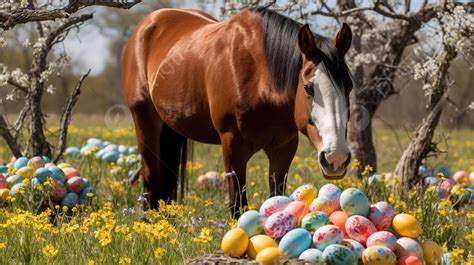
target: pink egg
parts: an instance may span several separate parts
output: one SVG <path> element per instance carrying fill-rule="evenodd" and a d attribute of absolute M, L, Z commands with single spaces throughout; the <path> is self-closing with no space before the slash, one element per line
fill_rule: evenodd
<path fill-rule="evenodd" d="M 474 185 L 474 172 L 471 172 L 469 175 L 469 180 L 472 185 Z"/>
<path fill-rule="evenodd" d="M 8 185 L 6 181 L 6 176 L 5 174 L 1 174 L 0 172 L 0 189 L 7 188 L 8 186 Z"/>
<path fill-rule="evenodd" d="M 62 200 L 67 193 L 67 190 L 63 183 L 59 181 L 55 181 L 50 193 L 50 197 L 52 201 L 54 201 L 58 202 Z"/>
<path fill-rule="evenodd" d="M 363 216 L 358 215 L 354 215 L 350 217 L 349 218 L 345 224 L 346 232 L 349 237 L 355 240 L 360 242 L 361 244 L 365 244 L 367 240 L 373 233 L 377 232 L 377 230 L 374 225 L 370 220 Z"/>
<path fill-rule="evenodd" d="M 295 221 L 296 225 L 298 225 L 303 217 L 309 212 L 309 209 L 303 201 L 293 201 L 285 207 L 284 211 L 291 214 L 295 217 Z"/>
<path fill-rule="evenodd" d="M 400 257 L 398 260 L 397 265 L 423 265 L 423 263 L 418 257 L 412 256 L 403 256 L 405 257 Z"/>
<path fill-rule="evenodd" d="M 316 230 L 313 236 L 313 241 L 314 247 L 322 251 L 328 246 L 334 244 L 339 244 L 342 242 L 343 238 L 343 233 L 341 229 L 337 226 L 333 225 L 326 225 L 321 227 Z"/>
<path fill-rule="evenodd" d="M 334 208 L 331 200 L 325 197 L 317 197 L 319 198 L 314 199 L 310 205 L 309 208 L 310 212 L 319 211 L 325 212 L 329 217 L 335 210 Z"/>
<path fill-rule="evenodd" d="M 406 237 L 402 237 L 397 240 L 397 243 L 395 251 L 397 257 L 410 256 L 415 256 L 421 259 L 423 258 L 423 251 L 421 245 L 414 239 Z"/>
<path fill-rule="evenodd" d="M 467 172 L 465 171 L 457 171 L 453 176 L 454 181 L 457 183 L 468 183 L 469 181 L 469 177 Z"/>
<path fill-rule="evenodd" d="M 265 233 L 269 236 L 273 238 L 279 238 L 281 237 L 291 230 L 295 228 L 296 224 L 295 223 L 295 217 L 291 214 L 283 211 L 279 211 L 274 213 L 266 219 L 264 227 Z"/>
<path fill-rule="evenodd" d="M 393 217 L 394 219 L 395 214 L 392 206 L 386 202 L 385 201 L 381 201 L 374 204 L 370 207 L 369 216 L 370 221 L 374 224 L 377 230 L 380 231 L 386 230 L 390 227 Z"/>
<path fill-rule="evenodd" d="M 291 203 L 291 199 L 285 196 L 275 196 L 268 199 L 262 204 L 260 208 L 260 212 L 263 216 L 268 217 L 272 215 L 274 213 L 279 211 L 283 211 L 286 207 L 287 205 Z"/>
<path fill-rule="evenodd" d="M 380 232 L 376 232 L 369 236 L 367 240 L 366 245 L 367 247 L 374 246 L 384 246 L 392 250 L 393 251 L 395 251 L 397 244 L 397 238 L 394 234 L 387 231 L 378 231 Z"/>
<path fill-rule="evenodd" d="M 80 193 L 84 187 L 84 182 L 82 178 L 80 177 L 75 176 L 67 180 L 66 185 L 67 189 L 72 192 L 76 193 Z"/>
<path fill-rule="evenodd" d="M 72 177 L 80 176 L 80 175 L 79 171 L 71 167 L 65 167 L 67 168 L 63 168 L 62 170 L 64 173 L 67 179 L 74 178 Z"/>
<path fill-rule="evenodd" d="M 207 181 L 207 176 L 205 175 L 200 175 L 197 180 L 198 186 L 203 187 Z"/>

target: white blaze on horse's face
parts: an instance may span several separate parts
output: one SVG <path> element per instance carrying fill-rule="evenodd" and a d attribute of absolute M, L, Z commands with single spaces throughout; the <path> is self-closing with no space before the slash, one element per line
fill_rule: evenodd
<path fill-rule="evenodd" d="M 347 144 L 346 137 L 346 128 L 348 120 L 348 108 L 346 99 L 341 88 L 335 87 L 325 72 L 317 69 L 311 81 L 313 85 L 314 92 L 314 96 L 312 100 L 311 119 L 317 128 L 322 139 L 322 147 L 319 151 L 319 161 L 325 175 L 330 176 L 339 176 L 344 174 L 350 157 L 350 151 Z"/>

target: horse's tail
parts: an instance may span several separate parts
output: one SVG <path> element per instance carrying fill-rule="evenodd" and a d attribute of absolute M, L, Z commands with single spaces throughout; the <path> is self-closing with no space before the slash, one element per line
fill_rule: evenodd
<path fill-rule="evenodd" d="M 188 159 L 192 159 L 192 141 L 171 129 L 165 122 L 162 127 L 160 142 L 160 166 L 164 173 L 164 177 L 173 177 L 177 183 L 179 179 L 179 198 L 177 195 L 178 185 L 174 185 L 173 198 L 178 198 L 178 202 L 184 202 L 185 194 L 187 191 L 187 180 L 186 176 L 187 170 L 186 166 Z"/>

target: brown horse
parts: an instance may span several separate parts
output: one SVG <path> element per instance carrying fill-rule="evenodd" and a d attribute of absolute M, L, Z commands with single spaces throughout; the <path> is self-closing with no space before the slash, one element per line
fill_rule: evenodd
<path fill-rule="evenodd" d="M 346 127 L 348 119 L 348 101 L 352 83 L 344 57 L 351 44 L 352 34 L 350 29 L 345 23 L 333 40 L 312 33 L 309 28 L 266 8 L 243 10 L 222 23 L 202 12 L 195 10 L 162 9 L 151 13 L 141 21 L 134 31 L 124 52 L 122 70 L 125 98 L 133 116 L 138 144 L 144 160 L 142 174 L 151 207 L 156 207 L 159 199 L 167 201 L 176 197 L 178 175 L 184 176 L 187 144 L 188 139 L 206 143 L 222 145 L 222 155 L 226 172 L 231 211 L 235 215 L 247 202 L 245 189 L 246 181 L 246 164 L 253 154 L 263 149 L 269 159 L 269 186 L 271 196 L 285 193 L 286 184 L 284 180 L 296 151 L 298 142 L 298 129 L 307 136 L 319 153 L 319 160 L 324 178 L 335 179 L 344 177 L 351 156 L 346 141 Z"/>

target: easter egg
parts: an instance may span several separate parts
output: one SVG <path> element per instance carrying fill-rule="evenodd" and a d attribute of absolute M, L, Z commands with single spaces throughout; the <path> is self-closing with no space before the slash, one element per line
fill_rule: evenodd
<path fill-rule="evenodd" d="M 323 260 L 323 256 L 322 258 L 323 252 L 319 250 L 314 248 L 310 248 L 302 252 L 298 258 L 298 259 L 303 260 L 310 263 L 314 265 L 324 265 Z"/>
<path fill-rule="evenodd" d="M 438 177 L 435 177 L 432 176 L 424 178 L 424 183 L 429 186 L 432 186 L 437 184 L 440 180 Z"/>
<path fill-rule="evenodd" d="M 418 174 L 423 178 L 428 177 L 433 175 L 433 173 L 427 166 L 423 165 L 421 165 L 418 169 Z"/>
<path fill-rule="evenodd" d="M 397 265 L 423 265 L 423 263 L 418 257 L 412 256 L 402 256 L 404 257 L 400 257 L 397 263 Z"/>
<path fill-rule="evenodd" d="M 334 225 L 326 225 L 317 229 L 313 236 L 313 243 L 314 247 L 322 251 L 330 245 L 335 244 L 339 244 L 342 242 L 343 238 L 343 234 L 342 230 L 338 227 Z"/>
<path fill-rule="evenodd" d="M 384 177 L 384 178 L 386 182 L 390 182 L 396 179 L 395 175 L 389 172 L 385 174 Z"/>
<path fill-rule="evenodd" d="M 392 227 L 395 231 L 395 232 L 401 236 L 407 237 L 414 238 L 418 237 L 421 234 L 422 230 L 421 226 L 418 222 L 415 217 L 409 214 L 407 214 L 401 213 L 403 214 L 399 214 L 394 217 L 392 223 Z"/>
<path fill-rule="evenodd" d="M 29 166 L 25 166 L 17 170 L 15 174 L 24 178 L 32 178 L 34 175 L 34 170 L 33 168 Z"/>
<path fill-rule="evenodd" d="M 290 258 L 296 258 L 304 251 L 310 248 L 311 244 L 311 237 L 310 233 L 306 230 L 302 228 L 297 228 L 290 231 L 283 236 L 279 243 L 279 247 L 283 255 Z"/>
<path fill-rule="evenodd" d="M 362 256 L 362 254 L 365 249 L 365 248 L 362 244 L 355 240 L 345 238 L 344 240 L 343 238 L 341 245 L 345 246 L 350 249 L 356 258 L 356 259 L 360 259 Z"/>
<path fill-rule="evenodd" d="M 128 147 L 124 145 L 119 145 L 118 147 L 118 151 L 119 153 L 124 155 L 128 155 Z"/>
<path fill-rule="evenodd" d="M 70 209 L 78 204 L 78 196 L 76 193 L 70 192 L 66 194 L 61 201 L 60 205 L 64 207 L 65 206 L 66 206 Z"/>
<path fill-rule="evenodd" d="M 17 194 L 22 190 L 26 192 L 28 189 L 28 188 L 25 184 L 21 183 L 20 183 L 13 185 L 11 189 L 10 190 L 10 194 L 11 196 L 15 196 Z"/>
<path fill-rule="evenodd" d="M 91 186 L 90 181 L 86 178 L 82 178 L 82 179 L 84 183 L 84 189 L 90 186 Z"/>
<path fill-rule="evenodd" d="M 19 169 L 23 167 L 27 166 L 29 160 L 27 160 L 29 159 L 25 157 L 21 157 L 16 159 L 13 165 L 14 169 L 18 170 Z"/>
<path fill-rule="evenodd" d="M 48 177 L 52 177 L 53 173 L 48 169 L 44 168 L 38 168 L 35 173 L 35 178 L 37 178 L 40 182 L 41 183 L 45 182 Z"/>
<path fill-rule="evenodd" d="M 292 214 L 282 211 L 278 211 L 267 218 L 267 219 L 264 226 L 264 230 L 267 235 L 273 238 L 277 238 L 281 237 L 288 232 L 294 228 L 296 224 L 294 216 Z"/>
<path fill-rule="evenodd" d="M 1 188 L 0 191 L 0 202 L 5 202 L 9 196 L 10 194 L 10 192 L 8 188 Z"/>
<path fill-rule="evenodd" d="M 47 163 L 51 163 L 52 162 L 50 158 L 46 156 L 42 156 L 42 158 L 45 164 Z"/>
<path fill-rule="evenodd" d="M 307 206 L 316 198 L 317 194 L 317 190 L 313 185 L 309 184 L 298 187 L 290 196 L 290 199 L 294 201 L 303 201 Z"/>
<path fill-rule="evenodd" d="M 423 256 L 425 260 L 428 264 L 441 264 L 442 254 L 442 248 L 436 243 L 432 241 L 426 241 L 422 243 Z"/>
<path fill-rule="evenodd" d="M 458 183 L 469 183 L 469 177 L 467 172 L 465 171 L 457 171 L 453 176 L 454 181 Z"/>
<path fill-rule="evenodd" d="M 382 246 L 371 246 L 364 250 L 363 254 L 362 255 L 363 264 L 366 265 L 395 265 L 397 261 L 397 258 L 393 251 L 386 247 Z"/>
<path fill-rule="evenodd" d="M 53 163 L 46 163 L 44 167 L 48 169 L 52 167 L 57 166 Z"/>
<path fill-rule="evenodd" d="M 34 156 L 36 157 L 33 157 L 28 161 L 27 166 L 32 167 L 34 171 L 35 170 L 39 168 L 41 168 L 45 166 L 45 162 L 43 158 L 39 156 Z"/>
<path fill-rule="evenodd" d="M 343 211 L 346 212 L 349 216 L 356 215 L 368 216 L 370 208 L 369 200 L 361 191 L 355 188 L 350 188 L 345 190 L 341 193 L 340 200 L 340 205 Z"/>
<path fill-rule="evenodd" d="M 69 179 L 75 177 L 79 177 L 80 175 L 79 171 L 74 168 L 70 167 L 68 167 L 62 168 L 58 166 L 58 167 L 62 169 L 63 172 L 66 177 L 66 179 Z"/>
<path fill-rule="evenodd" d="M 450 179 L 452 178 L 452 176 L 449 169 L 447 167 L 443 166 L 440 166 L 436 168 L 435 173 L 438 177 L 439 174 L 442 174 L 445 178 Z"/>
<path fill-rule="evenodd" d="M 446 254 L 445 252 L 442 256 L 442 264 L 445 265 L 453 265 L 455 264 L 451 263 L 450 258 L 452 255 L 452 253 L 448 252 Z"/>
<path fill-rule="evenodd" d="M 94 146 L 100 147 L 103 148 L 104 144 L 102 141 L 102 140 L 95 138 L 90 138 L 87 140 L 87 144 Z"/>
<path fill-rule="evenodd" d="M 349 237 L 363 244 L 365 244 L 367 240 L 373 233 L 377 232 L 377 230 L 373 224 L 370 220 L 363 216 L 358 215 L 354 215 L 354 216 L 349 217 L 345 225 L 346 231 Z"/>
<path fill-rule="evenodd" d="M 34 179 L 33 177 L 30 181 L 31 186 L 34 188 L 39 187 L 37 186 L 41 184 L 41 183 L 36 177 Z"/>
<path fill-rule="evenodd" d="M 66 147 L 65 154 L 67 156 L 80 156 L 80 149 L 77 147 L 72 146 L 67 148 Z"/>
<path fill-rule="evenodd" d="M 56 201 L 60 201 L 66 196 L 67 192 L 67 190 L 63 183 L 59 181 L 54 181 L 54 184 L 52 188 L 51 186 L 50 196 L 51 200 Z"/>
<path fill-rule="evenodd" d="M 240 257 L 246 252 L 248 244 L 249 239 L 247 235 L 243 229 L 239 228 L 234 228 L 230 230 L 224 235 L 224 236 L 221 243 L 221 248 L 224 253 L 230 256 L 235 257 Z"/>
<path fill-rule="evenodd" d="M 366 243 L 367 247 L 374 246 L 383 246 L 395 251 L 397 244 L 397 238 L 394 234 L 387 231 L 378 231 L 369 236 Z"/>
<path fill-rule="evenodd" d="M 56 180 L 61 182 L 65 182 L 66 180 L 66 176 L 61 168 L 60 168 L 56 166 L 53 166 L 49 168 L 49 169 L 52 174 L 52 178 Z"/>
<path fill-rule="evenodd" d="M 334 211 L 329 217 L 330 222 L 335 225 L 339 227 L 342 230 L 344 234 L 346 234 L 345 225 L 345 224 L 347 221 L 348 217 L 347 213 L 346 213 L 342 211 Z"/>
<path fill-rule="evenodd" d="M 378 188 L 382 188 L 383 187 L 384 179 L 380 174 L 374 174 L 368 178 L 368 185 L 372 187 Z"/>
<path fill-rule="evenodd" d="M 242 214 L 238 220 L 237 225 L 237 227 L 243 229 L 249 237 L 251 237 L 255 235 L 263 233 L 263 228 L 264 224 L 263 219 L 259 212 L 258 212 L 254 210 L 249 210 Z"/>
<path fill-rule="evenodd" d="M 67 163 L 61 163 L 57 165 L 58 167 L 62 169 L 71 167 L 71 165 Z"/>
<path fill-rule="evenodd" d="M 262 250 L 258 253 L 255 260 L 260 264 L 265 265 L 269 265 L 278 264 L 282 256 L 280 249 L 276 247 L 271 247 Z"/>
<path fill-rule="evenodd" d="M 449 193 L 444 189 L 439 186 L 436 186 L 434 192 L 434 193 L 437 197 L 441 199 L 447 197 Z"/>
<path fill-rule="evenodd" d="M 12 175 L 8 177 L 7 177 L 6 181 L 9 188 L 10 188 L 15 185 L 21 183 L 22 183 L 23 179 L 23 178 L 17 175 Z"/>
<path fill-rule="evenodd" d="M 419 258 L 423 258 L 423 252 L 422 248 L 419 243 L 415 240 L 411 238 L 407 237 L 402 237 L 397 240 L 397 245 L 395 251 L 395 252 L 398 257 L 407 256 L 415 256 Z"/>
<path fill-rule="evenodd" d="M 8 185 L 6 175 L 2 174 L 0 174 L 0 189 L 3 189 L 8 187 Z"/>
<path fill-rule="evenodd" d="M 117 146 L 113 144 L 110 144 L 106 146 L 103 148 L 107 151 L 113 151 L 118 152 L 118 146 Z"/>
<path fill-rule="evenodd" d="M 313 233 L 314 232 L 319 228 L 329 223 L 329 219 L 326 213 L 324 212 L 319 211 L 315 211 L 307 214 L 302 218 L 301 223 L 301 227 Z"/>
<path fill-rule="evenodd" d="M 382 202 L 378 202 L 370 207 L 369 214 L 369 219 L 375 226 L 378 231 L 387 230 L 390 226 L 395 215 L 393 208 L 391 205 L 384 201 L 380 201 Z"/>
<path fill-rule="evenodd" d="M 88 202 L 96 195 L 96 191 L 93 187 L 89 185 L 90 186 L 84 187 L 84 189 L 80 192 L 79 197 L 81 203 Z M 88 196 L 88 193 L 90 193 L 94 196 L 90 197 Z"/>
<path fill-rule="evenodd" d="M 446 179 L 445 181 L 441 182 L 441 183 L 439 187 L 444 190 L 448 193 L 450 192 L 452 188 L 455 184 L 454 180 L 450 179 Z"/>
<path fill-rule="evenodd" d="M 95 153 L 95 157 L 99 159 L 102 159 L 102 157 L 107 151 L 104 149 L 102 149 L 100 150 Z"/>
<path fill-rule="evenodd" d="M 337 244 L 333 244 L 324 249 L 323 254 L 323 258 L 324 264 L 329 265 L 340 265 L 357 264 L 357 261 L 353 253 L 347 247 Z"/>
<path fill-rule="evenodd" d="M 133 147 L 129 147 L 128 152 L 130 154 L 137 154 L 138 152 L 138 147 L 136 146 L 131 146 Z"/>
<path fill-rule="evenodd" d="M 103 154 L 101 160 L 107 162 L 116 162 L 119 157 L 119 152 L 114 150 L 115 151 L 108 151 Z"/>
<path fill-rule="evenodd" d="M 323 197 L 318 197 L 312 201 L 309 207 L 310 212 L 319 211 L 325 212 L 328 216 L 334 211 L 333 205 L 330 199 Z"/>
<path fill-rule="evenodd" d="M 266 235 L 255 235 L 249 239 L 249 241 L 246 253 L 251 259 L 255 259 L 259 252 L 264 249 L 272 247 L 278 248 L 278 243 L 270 237 Z"/>
<path fill-rule="evenodd" d="M 81 147 L 80 152 L 81 155 L 85 155 L 87 152 L 91 152 L 93 147 L 93 145 L 87 144 L 85 146 Z"/>
<path fill-rule="evenodd" d="M 274 213 L 279 211 L 283 211 L 287 205 L 291 202 L 291 199 L 285 196 L 275 196 L 266 200 L 261 206 L 259 211 L 262 216 L 268 217 Z"/>
<path fill-rule="evenodd" d="M 204 187 L 205 183 L 206 185 L 207 180 L 207 176 L 205 175 L 200 175 L 197 180 L 198 186 L 203 187 Z"/>
<path fill-rule="evenodd" d="M 73 177 L 67 180 L 66 184 L 67 190 L 75 193 L 79 193 L 83 190 L 84 186 L 84 183 L 81 177 L 76 177 Z"/>
<path fill-rule="evenodd" d="M 298 225 L 305 214 L 306 215 L 309 211 L 309 210 L 305 203 L 302 201 L 293 201 L 285 207 L 284 211 L 293 215 L 295 219 L 295 224 Z"/>
<path fill-rule="evenodd" d="M 474 186 L 474 172 L 471 172 L 469 175 L 469 180 L 472 186 L 473 184 Z"/>
<path fill-rule="evenodd" d="M 334 210 L 335 210 L 339 209 L 340 205 L 340 196 L 342 192 L 337 185 L 331 184 L 324 184 L 320 189 L 318 193 L 318 197 L 323 197 L 329 199 L 331 202 Z"/>

